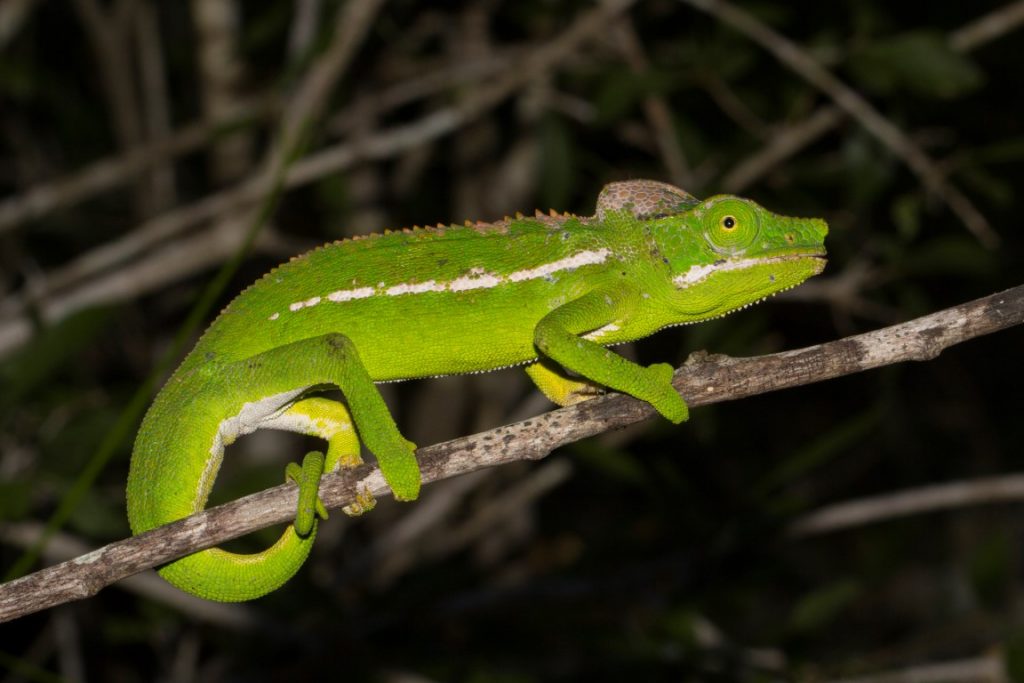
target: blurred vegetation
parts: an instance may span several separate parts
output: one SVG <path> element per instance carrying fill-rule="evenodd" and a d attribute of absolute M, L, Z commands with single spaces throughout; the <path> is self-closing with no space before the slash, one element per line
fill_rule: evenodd
<path fill-rule="evenodd" d="M 321 675 L 376 681 L 508 682 L 599 680 L 816 681 L 947 662 L 991 663 L 1024 681 L 1024 507 L 1009 504 L 968 507 L 795 540 L 785 531 L 795 519 L 829 502 L 1019 471 L 1024 433 L 1020 328 L 955 347 L 936 359 L 698 410 L 682 428 L 656 421 L 569 447 L 539 463 L 513 466 L 429 487 L 416 505 L 384 502 L 359 521 L 332 515 L 307 566 L 285 588 L 259 602 L 231 608 L 236 622 L 113 586 L 92 599 L 0 626 L 0 680 L 291 680 Z M 492 218 L 537 207 L 591 213 L 599 187 L 609 180 L 648 177 L 676 182 L 700 197 L 735 190 L 783 214 L 823 216 L 831 224 L 829 269 L 818 281 L 727 319 L 667 331 L 621 351 L 637 359 L 681 363 L 693 349 L 748 356 L 830 340 L 937 310 L 1023 283 L 1024 115 L 1018 3 L 911 3 L 760 0 L 742 5 L 849 84 L 925 151 L 943 178 L 971 199 L 1002 241 L 989 249 L 883 144 L 843 115 L 740 184 L 734 172 L 786 136 L 797 134 L 831 102 L 749 39 L 681 1 L 639 0 L 569 55 L 441 136 L 421 138 L 312 177 L 287 191 L 251 254 L 217 299 L 220 306 L 269 267 L 320 242 L 387 227 Z M 228 210 L 128 250 L 158 220 L 235 187 L 257 171 L 284 104 L 332 36 L 338 1 L 154 3 L 150 0 L 7 1 L 0 8 L 0 221 L 0 278 L 0 520 L 44 523 L 67 495 L 169 345 L 216 269 L 238 250 L 243 232 Z M 372 22 L 312 138 L 309 154 L 363 143 L 479 96 L 596 7 L 589 2 L 393 2 Z M 545 410 L 519 371 L 385 386 L 386 395 L 408 438 L 425 445 Z M 131 444 L 125 439 L 72 513 L 64 532 L 93 547 L 128 535 L 122 500 Z M 279 482 L 283 465 L 310 444 L 284 434 L 257 434 L 234 445 L 214 494 L 220 502 Z M 150 161 L 100 190 L 68 201 L 57 184 L 102 160 L 119 164 L 140 148 Z M 169 156 L 153 152 L 169 136 L 205 127 L 209 134 Z M 1008 31 L 975 40 L 962 29 L 1000 9 L 993 24 Z M 22 552 L 3 526 L 0 558 L 6 572 Z M 270 529 L 232 547 L 262 548 L 278 531 Z M 97 266 L 98 248 L 113 245 L 127 250 Z"/>

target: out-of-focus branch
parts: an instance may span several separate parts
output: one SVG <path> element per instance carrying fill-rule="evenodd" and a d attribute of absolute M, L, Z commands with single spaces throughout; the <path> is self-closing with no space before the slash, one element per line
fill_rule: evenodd
<path fill-rule="evenodd" d="M 732 193 L 741 192 L 778 165 L 823 136 L 845 118 L 841 110 L 833 105 L 826 105 L 817 109 L 807 118 L 797 123 L 783 127 L 770 137 L 767 144 L 735 166 L 722 180 L 723 190 Z"/>
<path fill-rule="evenodd" d="M 837 105 L 823 105 L 802 121 L 782 127 L 771 138 L 765 146 L 737 165 L 723 178 L 723 190 L 734 193 L 741 192 L 762 177 L 772 168 L 814 142 L 847 118 Z M 948 39 L 950 47 L 956 51 L 966 53 L 978 48 L 1015 30 L 1024 23 L 1024 0 L 1018 0 L 975 19 L 949 34 Z"/>
<path fill-rule="evenodd" d="M 1011 680 L 1006 671 L 1001 652 L 994 651 L 978 657 L 932 663 L 846 678 L 823 679 L 821 683 L 1007 683 Z"/>
<path fill-rule="evenodd" d="M 799 518 L 790 527 L 790 534 L 796 538 L 830 533 L 912 515 L 978 505 L 1024 501 L 1024 474 L 1009 474 L 979 479 L 927 486 L 828 505 Z"/>
<path fill-rule="evenodd" d="M 175 157 L 195 151 L 225 130 L 238 127 L 246 122 L 267 117 L 277 106 L 276 99 L 265 97 L 237 103 L 237 107 L 218 120 L 193 122 L 172 133 L 168 137 L 137 146 L 118 155 L 102 159 L 64 177 L 36 185 L 21 194 L 7 197 L 0 202 L 0 234 L 26 222 L 40 218 L 56 210 L 68 207 L 131 180 L 136 176 L 154 165 L 163 163 Z"/>
<path fill-rule="evenodd" d="M 168 138 L 171 133 L 171 116 L 162 41 L 155 9 L 151 0 L 141 0 L 135 12 L 135 35 L 140 67 L 142 106 L 147 140 L 160 140 Z M 148 178 L 153 211 L 163 211 L 176 203 L 175 173 L 173 163 L 166 162 L 155 165 Z"/>
<path fill-rule="evenodd" d="M 223 118 L 238 107 L 237 91 L 244 70 L 238 55 L 239 25 L 239 8 L 236 0 L 192 0 L 190 7 L 198 45 L 197 69 L 204 115 L 208 121 Z M 212 178 L 218 184 L 234 180 L 244 174 L 251 162 L 252 140 L 251 135 L 233 135 L 216 140 L 211 149 L 210 170 Z"/>
<path fill-rule="evenodd" d="M 968 229 L 986 246 L 993 247 L 999 243 L 999 238 L 986 219 L 960 190 L 951 184 L 926 153 L 899 128 L 886 118 L 865 99 L 822 66 L 796 44 L 758 20 L 748 12 L 723 0 L 681 0 L 689 5 L 713 15 L 759 44 L 795 73 L 832 99 L 835 104 L 853 118 L 904 162 L 931 192 L 941 199 L 960 219 Z"/>
<path fill-rule="evenodd" d="M 97 62 L 97 71 L 106 97 L 111 117 L 112 131 L 120 149 L 126 151 L 139 145 L 143 139 L 143 125 L 137 85 L 132 69 L 135 62 L 130 45 L 135 13 L 138 9 L 138 0 L 117 0 L 107 9 L 95 0 L 73 0 L 73 5 L 83 26 Z M 136 211 L 143 217 L 154 213 L 151 196 L 145 182 L 137 182 L 135 186 Z"/>
<path fill-rule="evenodd" d="M 949 39 L 950 46 L 955 50 L 961 52 L 969 52 L 985 44 L 1001 37 L 1015 30 L 1024 23 L 1024 0 L 1016 0 L 972 21 L 950 34 Z"/>
<path fill-rule="evenodd" d="M 499 77 L 479 88 L 459 103 L 427 115 L 417 121 L 380 133 L 325 149 L 294 162 L 284 173 L 283 187 L 290 188 L 305 185 L 364 160 L 386 158 L 452 132 L 521 89 L 526 84 L 574 54 L 582 43 L 600 34 L 610 19 L 630 6 L 636 0 L 609 0 L 579 18 L 557 38 L 526 53 L 523 59 L 510 65 Z M 264 195 L 266 187 L 265 172 L 226 190 L 210 195 L 195 203 L 170 211 L 140 225 L 129 236 L 117 243 L 118 257 L 138 252 L 197 225 L 253 205 Z M 32 319 L 16 310 L 28 303 L 6 303 L 7 319 L 0 323 L 0 356 L 31 338 Z M 83 300 L 74 292 L 33 302 L 38 318 L 46 322 L 54 322 L 81 308 L 70 303 Z M 104 263 L 110 264 L 111 253 L 102 248 Z M 140 296 L 149 290 L 136 290 L 130 296 Z"/>
<path fill-rule="evenodd" d="M 679 141 L 671 110 L 664 98 L 656 94 L 650 94 L 644 98 L 643 105 L 645 116 L 654 137 L 659 153 L 673 183 L 680 187 L 687 188 L 692 192 L 699 191 L 694 186 L 694 178 Z M 616 44 L 630 68 L 638 77 L 642 77 L 650 71 L 650 63 L 631 20 L 626 16 L 615 24 L 613 35 Z"/>
<path fill-rule="evenodd" d="M 3 50 L 18 32 L 37 4 L 39 0 L 6 0 L 0 4 L 0 50 Z"/>

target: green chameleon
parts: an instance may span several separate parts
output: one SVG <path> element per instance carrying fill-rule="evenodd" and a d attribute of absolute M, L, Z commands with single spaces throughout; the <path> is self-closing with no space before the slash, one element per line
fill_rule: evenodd
<path fill-rule="evenodd" d="M 172 562 L 158 570 L 171 583 L 200 597 L 225 601 L 251 600 L 278 588 L 298 570 L 312 547 L 318 519 L 327 515 L 316 493 L 322 472 L 360 464 L 360 441 L 373 453 L 396 498 L 411 501 L 419 495 L 420 475 L 412 443 L 403 438 L 374 383 L 491 370 L 524 364 L 528 375 L 551 401 L 566 406 L 610 389 L 642 399 L 675 424 L 688 419 L 687 405 L 671 385 L 671 365 L 638 366 L 604 347 L 648 336 L 662 328 L 719 317 L 800 283 L 824 269 L 825 221 L 777 216 L 747 199 L 721 195 L 702 201 L 671 185 L 646 180 L 611 183 L 602 189 L 593 218 L 551 213 L 492 222 L 399 231 L 336 242 L 299 256 L 265 275 L 226 306 L 155 399 L 142 424 L 135 445 L 127 487 L 128 517 L 136 534 L 203 510 L 227 446 L 240 436 L 264 428 L 293 431 L 327 440 L 326 456 L 316 451 L 286 468 L 286 478 L 300 484 L 297 519 L 267 551 L 245 555 L 210 548 Z M 346 403 L 312 395 L 320 389 L 339 387 Z M 368 493 L 347 512 L 355 513 L 373 506 Z"/>

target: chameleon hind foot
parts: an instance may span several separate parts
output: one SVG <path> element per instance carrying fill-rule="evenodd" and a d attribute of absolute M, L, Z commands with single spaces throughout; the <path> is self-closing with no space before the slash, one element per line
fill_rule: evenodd
<path fill-rule="evenodd" d="M 376 506 L 376 500 L 371 490 L 365 486 L 357 489 L 355 501 L 341 508 L 345 514 L 351 517 L 357 517 L 370 511 Z"/>
<path fill-rule="evenodd" d="M 316 518 L 328 519 L 328 511 L 318 496 L 319 483 L 324 470 L 325 457 L 323 453 L 316 451 L 311 451 L 304 457 L 302 465 L 293 462 L 286 465 L 285 480 L 295 482 L 299 488 L 298 503 L 294 527 L 297 534 L 301 537 L 306 537 L 313 531 Z"/>
<path fill-rule="evenodd" d="M 355 500 L 350 503 L 340 510 L 350 517 L 357 517 L 360 515 L 365 514 L 377 507 L 377 500 L 369 486 L 362 484 L 361 486 L 357 486 L 355 492 Z M 401 437 L 410 453 L 416 453 L 416 444 L 411 441 L 407 438 Z M 394 499 L 403 500 L 396 491 Z"/>

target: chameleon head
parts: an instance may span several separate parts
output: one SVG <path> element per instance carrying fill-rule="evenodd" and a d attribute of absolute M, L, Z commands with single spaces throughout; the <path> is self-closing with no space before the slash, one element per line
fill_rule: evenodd
<path fill-rule="evenodd" d="M 665 242 L 659 241 L 672 272 L 672 281 L 679 296 L 675 297 L 687 318 L 697 320 L 718 316 L 751 304 L 780 291 L 788 289 L 821 272 L 826 264 L 824 242 L 828 229 L 825 221 L 815 218 L 794 218 L 775 214 L 747 199 L 719 194 L 673 217 L 675 221 L 674 229 Z"/>

